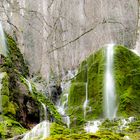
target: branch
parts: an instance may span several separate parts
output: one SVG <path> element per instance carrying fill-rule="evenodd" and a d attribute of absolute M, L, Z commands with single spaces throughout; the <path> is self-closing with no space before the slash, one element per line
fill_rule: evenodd
<path fill-rule="evenodd" d="M 93 27 L 83 33 L 77 37 L 73 39 L 65 44 L 59 47 L 57 47 L 47 52 L 50 53 L 51 53 L 59 49 L 63 48 L 72 43 L 78 40 L 82 37 L 84 36 L 95 29 L 96 29 L 96 27 L 102 24 L 109 24 L 107 23 L 114 24 L 119 24 L 123 26 L 125 29 L 125 27 L 121 22 L 113 21 L 109 20 L 111 21 L 102 20 L 104 21 L 100 22 Z"/>
<path fill-rule="evenodd" d="M 9 16 L 3 3 L 2 1 L 2 7 L 4 11 L 3 11 L 5 14 L 7 18 L 7 23 L 11 25 L 18 31 L 20 30 L 18 29 L 17 26 L 14 25 L 11 21 Z M 6 0 L 6 1 L 7 1 L 8 0 Z"/>

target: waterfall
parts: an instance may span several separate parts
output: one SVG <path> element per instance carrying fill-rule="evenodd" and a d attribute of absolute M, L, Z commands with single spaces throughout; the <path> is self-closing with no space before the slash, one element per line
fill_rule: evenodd
<path fill-rule="evenodd" d="M 86 97 L 85 101 L 83 105 L 84 115 L 84 120 L 86 116 L 86 110 L 88 103 L 88 82 L 86 82 L 85 85 L 86 89 L 85 87 L 86 91 L 85 94 L 86 92 Z"/>
<path fill-rule="evenodd" d="M 36 139 L 43 140 L 48 137 L 49 137 L 50 133 L 50 123 L 47 119 L 46 108 L 45 104 L 41 102 L 41 104 L 43 108 L 43 113 L 44 117 L 43 115 L 43 121 L 34 127 L 32 130 L 25 134 L 25 135 L 22 140 L 35 140 Z"/>
<path fill-rule="evenodd" d="M 32 90 L 32 86 L 30 82 L 30 81 L 25 78 L 24 79 L 26 82 L 28 86 L 30 93 L 34 92 Z"/>
<path fill-rule="evenodd" d="M 8 52 L 6 42 L 6 40 L 3 29 L 1 22 L 0 20 L 0 54 L 4 55 L 6 57 Z"/>
<path fill-rule="evenodd" d="M 46 120 L 42 122 L 35 126 L 32 130 L 25 134 L 25 135 L 22 140 L 36 140 L 34 139 L 39 140 L 43 140 L 48 137 L 49 137 L 50 133 L 50 125 L 49 121 L 46 121 Z"/>
<path fill-rule="evenodd" d="M 86 132 L 91 133 L 96 133 L 99 129 L 100 124 L 101 126 L 101 121 L 97 120 L 93 121 L 88 121 L 88 122 L 85 127 L 86 128 L 84 128 Z"/>
<path fill-rule="evenodd" d="M 45 104 L 41 102 L 41 104 L 43 108 L 43 116 L 44 114 L 43 120 L 47 120 L 47 118 L 46 109 L 47 111 L 46 106 Z"/>
<path fill-rule="evenodd" d="M 62 117 L 64 122 L 67 124 L 68 128 L 70 127 L 70 118 L 66 113 L 67 108 L 68 104 L 69 89 L 71 84 L 71 81 L 70 80 L 75 77 L 76 72 L 75 70 L 73 71 L 69 70 L 67 74 L 67 76 L 66 74 L 64 78 L 63 76 L 63 79 L 61 83 L 62 93 L 63 91 L 61 98 L 58 102 L 57 105 L 57 109 L 59 113 L 60 113 Z M 61 100 L 62 99 L 64 100 Z"/>
<path fill-rule="evenodd" d="M 41 104 L 43 108 L 43 121 L 41 122 L 32 129 L 32 130 L 25 134 L 25 135 L 22 140 L 34 140 L 36 139 L 43 140 L 48 137 L 49 137 L 50 133 L 50 123 L 47 119 L 46 109 L 46 105 L 45 104 L 41 102 Z M 28 80 L 24 78 L 24 79 L 26 82 L 28 86 L 30 92 L 32 93 L 32 86 L 30 82 L 28 81 L 30 80 Z"/>
<path fill-rule="evenodd" d="M 107 48 L 106 53 L 106 65 L 105 74 L 105 78 L 104 85 L 105 83 L 104 94 L 104 111 L 105 117 L 111 119 L 116 117 L 116 111 L 117 113 L 116 109 L 117 111 L 116 103 L 115 88 L 115 86 L 113 74 L 113 54 L 114 44 L 108 44 L 106 50 Z"/>
<path fill-rule="evenodd" d="M 63 96 L 65 99 L 62 103 L 60 99 L 58 102 L 57 107 L 58 112 L 62 115 L 63 120 L 67 125 L 69 129 L 70 124 L 70 120 L 69 116 L 67 116 L 65 112 L 67 104 L 68 104 L 68 93 L 65 93 Z"/>

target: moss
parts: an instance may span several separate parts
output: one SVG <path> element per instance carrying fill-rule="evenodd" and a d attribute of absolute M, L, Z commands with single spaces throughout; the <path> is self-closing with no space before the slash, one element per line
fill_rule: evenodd
<path fill-rule="evenodd" d="M 123 138 L 121 138 L 121 136 L 119 134 L 108 131 L 99 131 L 95 134 L 99 137 L 100 140 L 123 140 Z"/>
<path fill-rule="evenodd" d="M 75 78 L 75 79 L 72 80 L 69 97 L 68 104 L 68 114 L 70 115 L 71 121 L 72 122 L 76 121 L 77 122 L 78 120 L 82 123 L 76 123 L 78 124 L 82 124 L 84 119 L 83 105 L 86 97 L 86 82 L 88 85 L 88 90 L 87 88 L 88 96 L 88 105 L 86 111 L 86 116 L 85 121 L 90 120 L 104 116 L 103 115 L 102 111 L 103 95 L 103 84 L 104 72 L 105 62 L 105 58 L 104 54 L 105 52 L 104 48 L 94 54 L 90 55 L 86 60 L 82 62 L 78 71 L 78 73 Z"/>
<path fill-rule="evenodd" d="M 115 47 L 114 66 L 115 75 L 116 87 L 116 92 L 118 96 L 119 107 L 118 111 L 118 115 L 127 117 L 130 116 L 136 116 L 140 114 L 140 101 L 139 103 L 140 97 L 140 92 L 139 88 L 140 84 L 140 57 L 133 53 L 133 52 L 122 46 L 119 46 Z"/>
<path fill-rule="evenodd" d="M 9 96 L 9 77 L 6 72 L 5 74 L 4 72 L 4 77 L 2 79 L 2 86 L 1 93 L 2 95 L 6 95 Z"/>
<path fill-rule="evenodd" d="M 2 139 L 6 139 L 12 137 L 16 136 L 14 135 L 19 135 L 25 133 L 26 131 L 26 129 L 22 127 L 22 125 L 16 121 L 11 119 L 7 117 L 5 117 L 4 116 L 3 121 L 0 122 L 0 134 Z"/>
<path fill-rule="evenodd" d="M 140 119 L 138 118 L 132 119 L 134 120 L 130 122 L 130 120 L 129 122 L 127 118 L 124 119 L 127 121 L 127 124 L 124 125 L 124 122 L 121 121 L 125 118 L 121 119 L 123 118 L 117 118 L 119 119 L 109 120 L 104 120 L 102 123 L 100 127 L 100 132 L 104 133 L 105 132 L 109 132 L 116 135 L 120 136 L 121 138 L 125 138 L 123 137 L 128 136 L 133 139 L 135 137 L 139 136 L 140 126 L 139 128 L 140 124 Z M 103 138 L 104 138 L 102 134 L 100 137 Z M 97 133 L 98 135 L 98 132 Z"/>
<path fill-rule="evenodd" d="M 9 97 L 6 95 L 2 95 L 2 107 L 7 107 L 7 105 L 9 101 Z"/>
<path fill-rule="evenodd" d="M 7 41 L 7 45 L 9 50 L 9 55 L 7 56 L 9 56 L 7 60 L 8 64 L 12 65 L 12 67 L 14 67 L 20 72 L 21 72 L 22 75 L 26 77 L 27 76 L 29 75 L 29 70 L 26 64 L 25 63 L 23 56 L 20 51 L 18 47 L 17 46 L 16 42 L 14 40 L 10 35 L 6 34 Z M 10 59 L 12 62 L 13 63 L 10 63 Z"/>
<path fill-rule="evenodd" d="M 70 134 L 70 129 L 69 129 L 62 125 L 56 123 L 52 123 L 50 129 L 50 135 L 52 136 L 57 134 L 61 134 L 68 135 Z"/>
<path fill-rule="evenodd" d="M 140 130 L 140 119 L 139 118 L 135 118 L 135 120 L 129 124 L 129 126 L 125 131 L 125 132 L 131 134 L 129 133 L 135 134 L 133 133 L 138 133 Z"/>
<path fill-rule="evenodd" d="M 49 98 L 47 97 L 42 93 L 37 91 L 34 85 L 32 85 L 33 91 L 32 95 L 31 93 L 32 98 L 40 103 L 40 102 L 45 104 L 49 113 L 48 115 L 48 119 L 52 120 L 53 118 L 54 120 L 54 121 L 60 124 L 61 124 L 65 125 L 64 124 L 62 121 L 62 119 L 55 106 Z"/>
<path fill-rule="evenodd" d="M 78 73 L 74 79 L 72 81 L 71 87 L 70 89 L 68 107 L 69 107 L 68 112 L 68 116 L 69 114 L 72 122 L 75 118 L 76 119 L 80 118 L 80 120 L 84 119 L 83 116 L 83 112 L 82 107 L 86 96 L 84 87 L 84 85 L 82 90 L 80 83 L 78 86 L 78 82 L 85 84 L 83 83 L 88 83 L 88 104 L 87 109 L 85 121 L 86 119 L 86 121 L 104 117 L 103 112 L 103 98 L 104 86 L 104 82 L 108 82 L 104 80 L 104 76 L 106 64 L 106 50 L 107 49 L 103 48 L 91 55 L 85 60 L 82 62 L 79 68 Z M 117 44 L 114 48 L 114 64 L 113 71 L 114 69 L 115 88 L 117 96 L 118 112 L 118 116 L 122 116 L 126 117 L 131 116 L 138 116 L 140 113 L 140 89 L 139 91 L 140 83 L 140 57 L 135 54 L 131 51 L 123 46 Z"/>
<path fill-rule="evenodd" d="M 85 133 L 84 131 L 80 131 L 76 133 L 71 129 L 71 130 L 55 123 L 54 122 L 51 126 L 50 137 L 45 140 L 61 140 L 59 139 L 64 140 L 100 140 L 98 139 L 103 140 L 121 140 L 124 135 L 116 134 L 113 132 L 107 131 L 109 130 L 101 131 L 100 131 L 95 134 L 89 133 Z"/>
<path fill-rule="evenodd" d="M 64 126 L 60 125 L 56 123 L 52 123 L 50 129 L 50 137 L 46 139 L 49 140 L 58 140 L 59 139 L 66 140 L 81 139 L 81 140 L 85 138 L 88 138 L 88 135 L 84 133 L 82 134 L 74 133 L 74 131 L 69 129 Z"/>
<path fill-rule="evenodd" d="M 78 73 L 73 81 L 73 83 L 75 79 L 76 81 L 77 82 L 86 82 L 87 80 L 87 64 L 86 60 L 82 62 L 78 70 Z"/>
<path fill-rule="evenodd" d="M 9 115 L 7 114 L 16 115 L 16 105 L 15 107 L 14 103 L 10 102 L 9 101 L 6 108 L 5 106 L 4 113 L 5 114 L 6 114 Z"/>
<path fill-rule="evenodd" d="M 68 108 L 67 112 L 70 117 L 71 115 L 71 124 L 75 125 L 76 124 L 80 124 L 78 123 L 82 124 L 83 120 L 84 113 L 83 112 L 83 106 L 85 99 L 86 86 L 85 83 L 81 82 L 76 82 L 78 83 L 72 83 L 70 90 L 70 94 L 68 98 Z"/>
<path fill-rule="evenodd" d="M 2 56 L 2 64 L 0 65 L 1 71 L 5 72 L 9 73 L 8 74 L 13 72 L 14 69 L 17 69 L 23 76 L 27 77 L 29 75 L 29 71 L 28 67 L 25 62 L 19 48 L 18 48 L 16 43 L 13 38 L 9 35 L 5 33 L 6 35 L 7 44 L 8 50 L 8 56 L 6 57 Z"/>
<path fill-rule="evenodd" d="M 73 107 L 77 107 L 83 105 L 84 100 L 83 97 L 85 94 L 86 89 L 85 88 L 85 83 L 81 82 L 82 83 L 76 82 L 78 83 L 73 83 L 71 86 L 69 99 L 68 100 L 69 108 L 73 106 Z M 77 93 L 75 96 L 75 91 Z"/>
<path fill-rule="evenodd" d="M 129 139 L 135 140 L 139 140 L 140 136 L 140 132 L 138 132 L 136 133 L 129 134 L 127 135 L 131 138 Z"/>
<path fill-rule="evenodd" d="M 92 112 L 89 112 L 89 116 L 87 113 L 87 118 L 91 119 L 95 118 L 93 119 L 99 118 L 103 116 L 103 112 L 102 108 L 103 104 L 103 86 L 104 76 L 105 60 L 105 54 L 104 56 L 105 51 L 106 50 L 103 49 L 99 50 L 96 54 L 95 52 L 94 56 L 88 58 L 87 62 L 89 63 L 88 66 L 88 93 L 89 105 L 91 108 Z M 93 115 L 93 116 L 90 115 L 94 114 Z M 92 63 L 90 62 L 93 61 Z"/>

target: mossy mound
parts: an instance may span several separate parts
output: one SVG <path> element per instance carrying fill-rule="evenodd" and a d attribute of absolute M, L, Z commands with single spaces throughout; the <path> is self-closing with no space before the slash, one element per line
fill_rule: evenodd
<path fill-rule="evenodd" d="M 138 118 L 131 117 L 129 118 L 125 118 L 125 121 L 128 122 L 124 124 L 124 118 L 120 118 L 112 120 L 108 120 L 108 119 L 102 121 L 101 125 L 99 126 L 99 130 L 95 133 L 86 133 L 83 129 L 79 130 L 81 129 L 75 130 L 78 128 L 72 128 L 70 129 L 56 123 L 52 123 L 50 129 L 50 137 L 49 137 L 45 140 L 78 140 L 76 139 L 81 140 L 124 140 L 128 138 L 133 140 L 137 140 L 139 138 L 140 134 L 140 119 Z"/>
<path fill-rule="evenodd" d="M 89 56 L 86 60 L 82 62 L 79 68 L 78 73 L 72 81 L 72 82 L 69 95 L 68 104 L 68 108 L 67 112 L 70 117 L 71 121 L 71 126 L 80 125 L 84 123 L 85 121 L 102 118 L 104 117 L 103 108 L 103 104 L 104 82 L 105 73 L 106 61 L 106 48 L 104 47 L 95 53 Z M 116 45 L 115 47 L 114 45 L 114 61 L 113 70 L 115 83 L 115 87 L 117 98 L 118 111 L 117 115 L 127 117 L 132 116 L 136 116 L 140 114 L 140 88 L 139 90 L 140 84 L 140 57 L 125 47 L 120 45 Z M 87 92 L 88 92 L 88 102 L 86 110 L 86 116 L 84 119 L 84 110 L 83 108 L 84 102 L 86 98 L 86 92 Z M 88 87 L 86 91 L 86 84 L 88 84 Z"/>
<path fill-rule="evenodd" d="M 139 116 L 140 114 L 140 87 L 140 57 L 128 49 L 122 46 L 119 46 L 115 47 L 114 65 L 114 69 L 116 88 L 116 92 L 118 96 L 118 101 L 119 105 L 118 112 L 118 116 L 123 116 L 127 117 L 132 116 Z"/>
<path fill-rule="evenodd" d="M 102 112 L 102 105 L 103 99 L 102 95 L 103 89 L 103 82 L 105 62 L 105 51 L 106 50 L 102 49 L 100 50 L 94 54 L 90 55 L 86 60 L 82 62 L 78 71 L 78 73 L 74 79 L 72 81 L 68 101 L 68 110 L 67 112 L 71 119 L 71 123 L 73 126 L 83 124 L 83 122 L 88 121 L 86 120 L 91 120 L 94 118 L 98 118 L 103 116 Z M 83 107 L 86 97 L 86 92 L 89 92 L 88 93 L 88 104 L 86 110 L 86 116 L 84 119 L 84 111 Z M 87 91 L 86 90 L 86 84 L 88 83 Z"/>
<path fill-rule="evenodd" d="M 54 105 L 49 99 L 49 98 L 45 97 L 44 93 L 38 92 L 32 83 L 32 91 L 30 91 L 29 86 L 29 81 L 25 78 L 27 78 L 29 74 L 28 67 L 25 62 L 21 53 L 16 43 L 12 38 L 11 36 L 7 35 L 6 34 L 7 40 L 8 51 L 8 55 L 9 56 L 5 57 L 2 55 L 0 55 L 0 89 L 2 104 L 1 103 L 2 107 L 0 105 L 0 113 L 2 120 L 0 123 L 0 132 L 1 136 L 3 139 L 8 138 L 24 133 L 26 131 L 21 131 L 23 130 L 30 129 L 41 121 L 40 117 L 42 113 L 44 110 L 41 103 L 44 103 L 46 106 L 48 115 L 48 119 L 52 121 L 56 121 L 58 123 L 63 125 L 61 117 L 57 111 Z M 1 131 L 1 128 L 3 128 L 5 124 L 7 125 L 3 131 Z"/>
<path fill-rule="evenodd" d="M 11 64 L 10 65 L 16 69 L 25 77 L 29 76 L 29 70 L 27 64 L 26 64 L 22 54 L 20 51 L 20 50 L 17 45 L 15 41 L 14 40 L 10 35 L 6 34 L 7 43 L 8 49 L 8 58 L 6 58 L 10 60 L 8 62 L 10 63 L 11 60 Z M 9 64 L 8 65 L 9 67 Z"/>
<path fill-rule="evenodd" d="M 107 131 L 100 131 L 95 134 L 90 133 L 86 133 L 82 130 L 78 132 L 74 132 L 76 131 L 74 129 L 70 129 L 66 128 L 63 126 L 59 125 L 55 123 L 54 122 L 51 126 L 50 133 L 50 137 L 49 137 L 45 140 L 61 140 L 59 139 L 64 140 L 106 140 L 104 139 L 109 140 L 109 139 L 112 140 L 121 140 L 122 138 L 123 137 L 119 134 L 116 134 L 112 132 L 105 130 Z"/>

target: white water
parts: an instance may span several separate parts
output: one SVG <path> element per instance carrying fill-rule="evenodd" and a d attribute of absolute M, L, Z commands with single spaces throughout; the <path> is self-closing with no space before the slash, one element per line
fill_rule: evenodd
<path fill-rule="evenodd" d="M 83 105 L 84 115 L 84 120 L 86 117 L 86 111 L 88 103 L 88 82 L 85 83 L 86 88 L 86 92 L 84 93 L 86 93 L 86 97 L 85 101 Z"/>
<path fill-rule="evenodd" d="M 61 98 L 58 102 L 57 104 L 57 108 L 58 112 L 62 115 L 63 120 L 67 125 L 69 129 L 70 126 L 70 117 L 65 113 L 68 105 L 69 88 L 71 84 L 71 83 L 70 79 L 74 78 L 74 77 L 76 73 L 75 71 L 71 71 L 69 70 L 67 74 L 67 75 L 64 76 L 62 81 L 61 84 L 62 91 L 63 93 Z M 61 100 L 62 99 L 64 100 Z"/>
<path fill-rule="evenodd" d="M 30 82 L 30 81 L 25 78 L 24 79 L 26 82 L 28 86 L 30 93 L 34 92 L 32 90 L 32 86 Z"/>
<path fill-rule="evenodd" d="M 50 122 L 47 120 L 46 107 L 44 103 L 41 103 L 41 104 L 43 108 L 43 117 L 44 115 L 43 120 L 45 120 L 35 126 L 32 130 L 25 134 L 25 135 L 22 140 L 43 140 L 49 136 L 50 134 Z M 29 90 L 32 94 L 33 90 L 32 92 L 32 86 L 29 80 L 28 80 L 24 78 L 24 79 L 26 82 L 28 86 Z"/>
<path fill-rule="evenodd" d="M 101 121 L 97 120 L 93 121 L 88 121 L 88 122 L 85 127 L 86 128 L 84 128 L 86 132 L 91 133 L 96 133 L 99 129 L 100 124 L 101 126 Z"/>
<path fill-rule="evenodd" d="M 1 22 L 0 20 L 0 54 L 4 54 L 2 55 L 7 56 L 8 50 L 7 49 L 6 40 L 3 29 Z"/>
<path fill-rule="evenodd" d="M 2 80 L 6 73 L 4 72 L 2 73 L 0 73 L 0 111 L 1 115 L 3 110 L 2 109 L 2 97 L 1 93 L 2 85 Z M 0 121 L 2 121 L 2 118 L 0 116 Z"/>
<path fill-rule="evenodd" d="M 103 122 L 107 120 L 105 119 L 103 120 L 98 120 L 92 121 L 88 121 L 85 126 L 84 129 L 87 133 L 95 133 L 101 128 L 99 128 L 102 123 L 105 123 Z M 134 117 L 130 117 L 125 119 L 124 118 L 118 119 L 117 122 L 118 125 L 117 130 L 119 132 L 125 130 L 125 129 L 130 127 L 128 126 L 133 122 L 135 122 L 135 118 Z M 110 130 L 111 128 L 112 127 L 108 128 L 105 129 L 109 130 L 108 129 Z M 113 121 L 115 120 L 110 120 Z"/>
<path fill-rule="evenodd" d="M 140 54 L 137 49 L 137 48 L 133 49 L 130 49 L 130 50 L 139 56 L 140 56 Z"/>
<path fill-rule="evenodd" d="M 116 107 L 117 109 L 116 102 L 115 87 L 115 86 L 113 74 L 113 57 L 114 51 L 113 53 L 114 45 L 115 44 L 108 44 L 107 46 L 106 59 L 106 63 L 105 78 L 104 85 L 105 83 L 104 94 L 104 110 L 105 118 L 107 118 L 112 119 L 116 117 L 116 111 L 117 113 L 116 109 L 117 111 Z"/>
<path fill-rule="evenodd" d="M 64 94 L 63 97 L 65 98 L 65 102 L 64 100 L 62 104 L 60 101 L 59 101 L 57 105 L 58 112 L 62 115 L 63 120 L 67 125 L 69 129 L 70 124 L 70 120 L 69 116 L 67 116 L 65 112 L 68 102 L 68 93 Z"/>
<path fill-rule="evenodd" d="M 129 128 L 129 124 L 133 122 L 135 119 L 134 117 L 130 117 L 127 119 L 121 119 L 121 121 L 119 125 L 120 126 L 120 130 L 122 130 L 126 128 Z"/>
<path fill-rule="evenodd" d="M 44 117 L 43 120 L 47 120 L 47 116 L 46 109 L 46 105 L 45 104 L 41 102 L 43 109 L 43 113 Z"/>
<path fill-rule="evenodd" d="M 49 121 L 44 121 L 35 126 L 32 130 L 25 134 L 25 135 L 22 140 L 45 140 L 45 138 L 49 137 L 50 133 L 50 125 Z"/>

